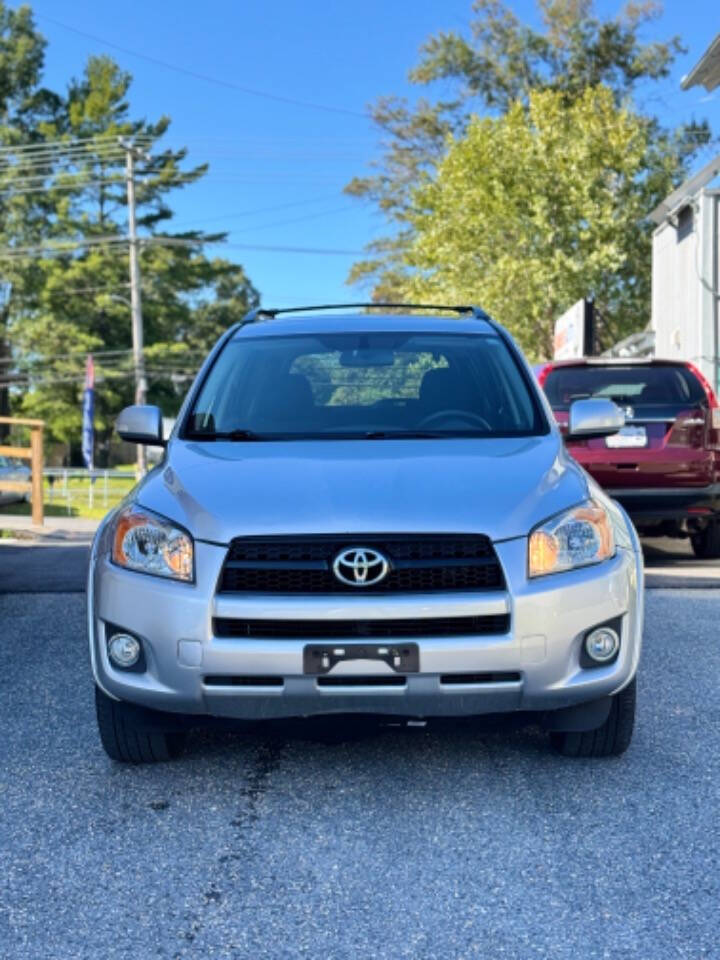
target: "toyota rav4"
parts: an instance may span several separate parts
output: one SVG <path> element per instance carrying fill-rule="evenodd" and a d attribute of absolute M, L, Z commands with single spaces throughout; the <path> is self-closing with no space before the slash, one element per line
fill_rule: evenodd
<path fill-rule="evenodd" d="M 256 311 L 221 337 L 199 372 L 167 442 L 157 407 L 130 406 L 118 418 L 117 431 L 126 440 L 165 447 L 163 459 L 102 522 L 92 547 L 88 595 L 90 649 L 100 738 L 108 755 L 121 762 L 164 760 L 178 753 L 188 726 L 206 716 L 229 718 L 287 718 L 333 714 L 366 714 L 405 719 L 511 713 L 547 728 L 557 749 L 573 757 L 620 754 L 630 743 L 635 713 L 635 683 L 642 633 L 642 562 L 636 534 L 626 514 L 567 453 L 550 407 L 513 339 L 478 307 L 451 307 L 363 312 L 356 307 Z M 590 398 L 570 404 L 569 434 L 585 438 L 611 435 L 623 427 L 624 415 L 609 398 Z"/>

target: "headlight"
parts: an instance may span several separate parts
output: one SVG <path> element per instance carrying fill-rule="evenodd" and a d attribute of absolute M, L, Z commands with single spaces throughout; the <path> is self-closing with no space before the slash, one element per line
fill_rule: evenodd
<path fill-rule="evenodd" d="M 193 578 L 193 540 L 187 532 L 177 527 L 170 521 L 138 506 L 132 505 L 123 509 L 115 519 L 112 550 L 112 560 L 115 564 L 135 571 L 191 582 Z"/>
<path fill-rule="evenodd" d="M 590 500 L 555 517 L 533 529 L 529 538 L 528 557 L 528 571 L 531 578 L 597 563 L 615 555 L 615 543 L 610 518 L 603 506 L 595 500 Z"/>

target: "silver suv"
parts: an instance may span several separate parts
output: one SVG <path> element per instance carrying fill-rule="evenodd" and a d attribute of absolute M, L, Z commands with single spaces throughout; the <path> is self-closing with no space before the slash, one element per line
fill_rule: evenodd
<path fill-rule="evenodd" d="M 164 459 L 103 522 L 93 544 L 89 579 L 88 620 L 99 729 L 104 748 L 115 761 L 165 760 L 179 752 L 187 726 L 203 717 L 275 718 L 330 714 L 367 714 L 407 718 L 518 713 L 548 729 L 557 750 L 576 757 L 620 754 L 631 741 L 635 709 L 635 677 L 641 646 L 643 568 L 637 537 L 629 518 L 567 453 L 549 407 L 521 353 L 508 334 L 477 307 L 452 307 L 369 313 L 343 307 L 254 312 L 222 336 L 202 367 L 166 442 L 157 407 L 129 407 L 119 417 L 116 430 L 128 441 L 165 446 Z M 611 401 L 599 398 L 574 402 L 569 414 L 571 437 L 605 436 L 623 427 L 623 414 Z"/>

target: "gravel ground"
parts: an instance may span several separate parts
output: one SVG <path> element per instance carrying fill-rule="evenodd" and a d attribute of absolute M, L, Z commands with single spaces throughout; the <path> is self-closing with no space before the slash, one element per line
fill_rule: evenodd
<path fill-rule="evenodd" d="M 720 756 L 718 597 L 716 591 L 649 591 L 636 738 L 624 758 L 574 762 L 549 753 L 545 736 L 531 730 L 489 732 L 474 724 L 444 724 L 428 728 L 350 729 L 331 721 L 312 730 L 297 726 L 232 733 L 206 730 L 193 735 L 185 756 L 176 763 L 136 768 L 113 765 L 102 752 L 95 734 L 81 595 L 0 595 L 0 731 L 0 956 L 5 960 L 208 958 L 219 960 L 299 958 L 527 959 L 720 958 L 720 834 L 718 823 Z"/>

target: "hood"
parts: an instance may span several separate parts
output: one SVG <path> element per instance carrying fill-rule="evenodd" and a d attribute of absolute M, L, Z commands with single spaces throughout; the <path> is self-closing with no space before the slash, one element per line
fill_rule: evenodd
<path fill-rule="evenodd" d="M 136 492 L 138 503 L 184 525 L 197 539 L 225 543 L 237 536 L 327 533 L 449 532 L 486 534 L 496 541 L 526 535 L 534 525 L 587 497 L 587 479 L 581 468 L 568 456 L 556 431 L 545 436 L 495 439 L 298 441 L 246 443 L 172 441 L 165 462 L 147 476 Z"/>

